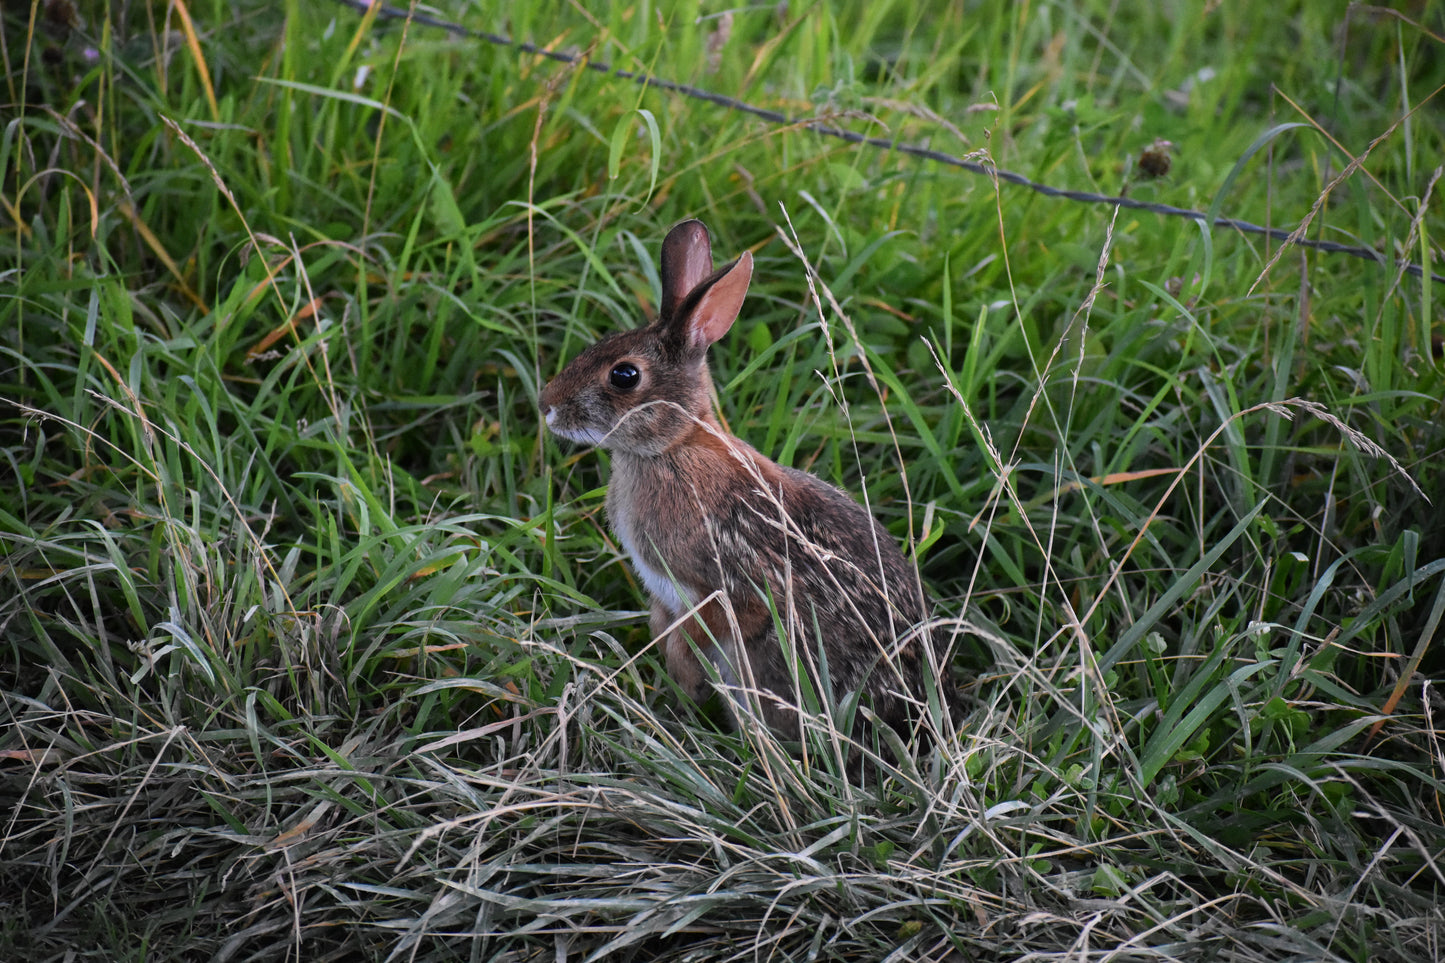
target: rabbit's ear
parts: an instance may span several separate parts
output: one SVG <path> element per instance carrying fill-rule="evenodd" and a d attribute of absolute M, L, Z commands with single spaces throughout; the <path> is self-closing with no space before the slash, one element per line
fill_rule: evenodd
<path fill-rule="evenodd" d="M 662 302 L 658 316 L 666 320 L 672 319 L 690 293 L 713 273 L 709 233 L 703 223 L 694 219 L 677 224 L 669 233 L 663 243 L 661 257 Z"/>
<path fill-rule="evenodd" d="M 685 316 L 677 319 L 689 352 L 700 354 L 726 334 L 740 313 L 750 282 L 754 262 L 750 252 L 744 251 L 737 261 L 721 269 L 707 282 L 705 290 L 685 309 Z"/>

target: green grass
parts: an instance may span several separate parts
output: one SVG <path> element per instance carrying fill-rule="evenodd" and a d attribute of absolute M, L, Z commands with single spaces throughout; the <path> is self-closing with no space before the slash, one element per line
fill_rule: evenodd
<path fill-rule="evenodd" d="M 414 25 L 374 23 L 335 3 L 189 3 L 196 44 L 177 8 L 100 3 L 68 31 L 36 4 L 5 7 L 0 186 L 0 943 L 8 960 L 770 959 L 1428 961 L 1445 945 L 1439 621 L 1445 611 L 1445 382 L 1439 283 L 1387 267 L 1137 212 L 1064 201 Z M 861 132 L 971 154 L 1057 187 L 1117 193 L 1293 229 L 1318 205 L 1307 236 L 1370 246 L 1441 270 L 1442 14 L 1428 3 L 1402 15 L 1339 4 L 875 3 L 736 7 L 726 28 L 714 7 L 483 3 L 441 15 Z M 585 343 L 643 319 L 655 301 L 657 247 L 670 224 L 693 215 L 709 223 L 720 258 L 750 247 L 758 263 L 745 317 L 713 354 L 722 415 L 762 451 L 850 487 L 918 554 L 969 708 L 956 738 L 859 781 L 819 737 L 801 754 L 678 700 L 648 642 L 641 591 L 604 526 L 605 456 L 556 445 L 537 424 L 536 392 Z M 1168 176 L 1144 179 L 1134 160 L 1157 137 L 1177 145 Z"/>

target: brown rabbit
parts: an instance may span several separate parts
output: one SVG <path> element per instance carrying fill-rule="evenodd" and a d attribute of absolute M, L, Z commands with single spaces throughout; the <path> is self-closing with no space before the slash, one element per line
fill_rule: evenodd
<path fill-rule="evenodd" d="M 730 329 L 742 306 L 752 273 L 751 253 L 714 272 L 708 232 L 701 222 L 691 219 L 672 228 L 662 245 L 660 317 L 648 327 L 613 334 L 580 353 L 540 394 L 540 410 L 549 429 L 564 439 L 604 447 L 612 453 L 612 476 L 606 503 L 608 518 L 651 597 L 651 630 L 664 649 L 668 673 L 698 701 L 709 692 L 709 677 L 697 655 L 707 658 L 740 707 L 755 704 L 771 728 L 797 733 L 798 680 L 806 680 L 821 697 L 820 679 L 828 679 L 836 700 L 858 691 L 877 716 L 905 735 L 925 698 L 923 674 L 935 670 L 921 632 L 926 606 L 919 581 L 886 530 L 846 493 L 805 472 L 777 465 L 723 428 L 713 414 L 707 350 Z M 950 706 L 955 696 L 945 668 L 936 689 Z"/>

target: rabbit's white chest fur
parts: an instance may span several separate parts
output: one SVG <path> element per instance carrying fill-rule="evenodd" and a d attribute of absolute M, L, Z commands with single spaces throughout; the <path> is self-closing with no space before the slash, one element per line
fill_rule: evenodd
<path fill-rule="evenodd" d="M 731 438 L 720 453 L 706 446 L 688 446 L 657 456 L 639 456 L 616 451 L 606 504 L 609 521 L 652 599 L 676 618 L 725 585 L 724 568 L 717 550 L 728 542 L 737 561 L 752 554 L 746 546 L 734 546 L 711 515 L 725 506 L 715 503 L 720 491 L 706 492 L 701 485 L 681 480 L 703 478 L 718 486 L 741 452 L 760 457 L 743 443 Z"/>
<path fill-rule="evenodd" d="M 679 590 L 675 572 L 670 575 L 659 544 L 660 527 L 666 523 L 667 508 L 657 503 L 656 494 L 644 491 L 645 487 L 639 483 L 640 473 L 632 469 L 629 456 L 615 457 L 606 503 L 607 514 L 611 526 L 627 553 L 634 569 L 642 581 L 651 599 L 677 617 L 693 604 Z"/>
<path fill-rule="evenodd" d="M 648 556 L 639 550 L 638 541 L 630 512 L 632 506 L 628 504 L 621 512 L 608 508 L 613 525 L 635 569 L 651 598 L 668 610 L 676 618 L 692 604 L 678 590 L 678 585 L 668 574 L 655 568 L 649 561 Z"/>

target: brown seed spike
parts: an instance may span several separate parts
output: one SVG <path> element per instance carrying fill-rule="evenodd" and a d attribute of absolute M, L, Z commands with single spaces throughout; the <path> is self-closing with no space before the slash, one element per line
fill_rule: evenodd
<path fill-rule="evenodd" d="M 1138 161 L 1138 169 L 1149 178 L 1158 178 L 1167 175 L 1171 168 L 1172 162 L 1171 153 L 1174 147 L 1172 143 L 1163 139 L 1157 139 L 1141 152 Z"/>

